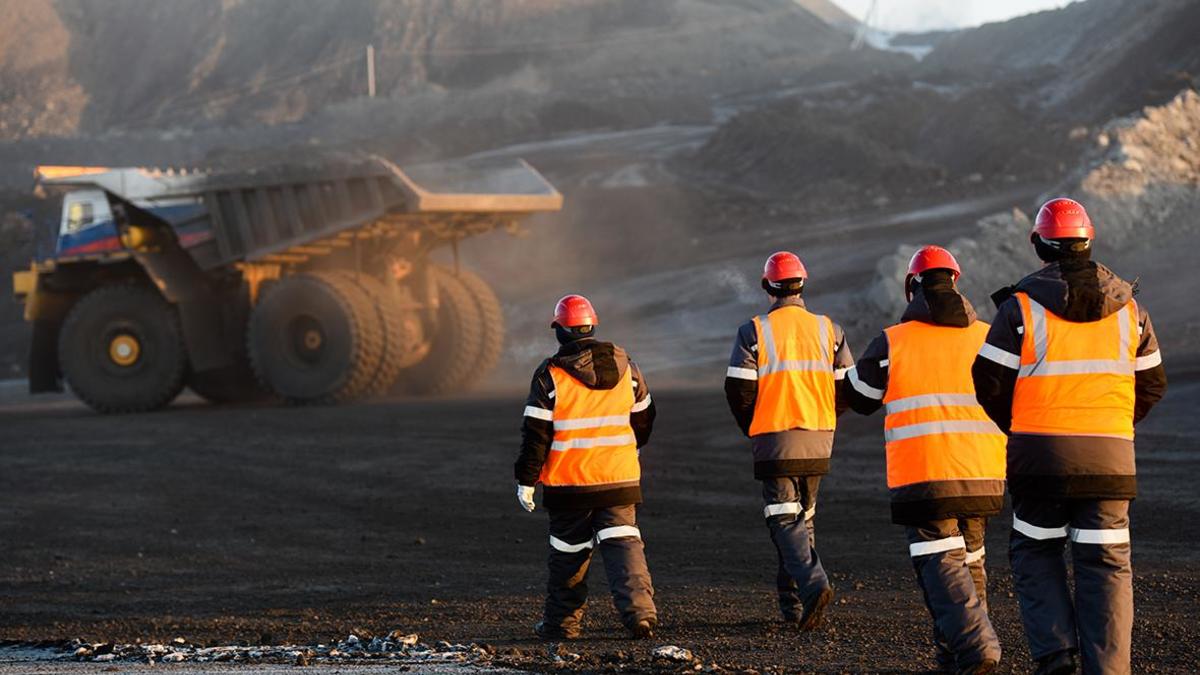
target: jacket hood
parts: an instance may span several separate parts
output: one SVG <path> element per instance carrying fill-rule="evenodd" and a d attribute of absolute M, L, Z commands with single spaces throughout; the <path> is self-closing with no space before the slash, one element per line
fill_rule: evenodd
<path fill-rule="evenodd" d="M 977 315 L 970 301 L 955 288 L 951 282 L 946 284 L 929 287 L 922 286 L 913 296 L 901 318 L 901 322 L 916 321 L 950 327 L 968 327 L 977 320 Z"/>
<path fill-rule="evenodd" d="M 805 303 L 802 296 L 797 294 L 780 298 L 776 298 L 768 311 L 772 311 L 783 307 L 794 306 L 802 308 L 806 307 Z"/>
<path fill-rule="evenodd" d="M 563 345 L 550 360 L 551 364 L 562 369 L 589 388 L 597 390 L 608 390 L 614 388 L 621 380 L 629 366 L 628 356 L 622 348 L 612 343 L 599 341 L 592 338 L 586 338 Z"/>
<path fill-rule="evenodd" d="M 1065 260 L 1048 264 L 1020 281 L 1012 288 L 1013 292 L 1024 292 L 1054 314 L 1069 321 L 1082 323 L 1098 321 L 1118 311 L 1132 299 L 1136 288 L 1116 275 L 1104 265 L 1088 260 Z"/>

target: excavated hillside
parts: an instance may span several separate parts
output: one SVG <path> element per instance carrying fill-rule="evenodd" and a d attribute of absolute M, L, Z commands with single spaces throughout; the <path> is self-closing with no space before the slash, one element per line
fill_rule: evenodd
<path fill-rule="evenodd" d="M 1081 123 L 1102 124 L 1114 116 L 1125 115 L 1146 105 L 1158 105 L 1170 100 L 1184 86 L 1196 87 L 1200 64 L 1197 36 L 1200 32 L 1200 4 L 1190 0 L 1093 0 L 1073 3 L 1060 10 L 1043 12 L 946 35 L 922 63 L 922 77 L 951 80 L 967 75 L 995 81 L 1014 78 L 1028 82 L 1020 99 Z"/>
<path fill-rule="evenodd" d="M 1196 214 L 1200 212 L 1200 95 L 1189 89 L 1163 105 L 1148 107 L 1135 115 L 1113 120 L 1091 138 L 1091 149 L 1069 177 L 1041 198 L 1066 194 L 1084 203 L 1097 227 L 1096 258 L 1128 280 L 1139 279 L 1139 300 L 1147 303 L 1157 325 L 1171 327 L 1159 333 L 1165 349 L 1192 361 L 1196 357 L 1194 345 L 1200 336 L 1200 319 L 1195 308 L 1194 283 L 1181 281 L 1194 277 L 1194 256 L 1200 245 L 1200 231 Z M 974 233 L 948 243 L 966 271 L 959 284 L 986 319 L 994 314 L 990 293 L 1021 278 L 1039 265 L 1029 244 L 1030 216 L 1021 210 L 992 215 L 979 222 Z M 899 292 L 909 257 L 921 243 L 913 240 L 879 262 L 875 280 L 856 313 L 868 323 L 894 320 L 904 308 Z"/>
<path fill-rule="evenodd" d="M 592 130 L 620 130 L 661 124 L 710 124 L 715 98 L 769 89 L 846 51 L 853 20 L 827 0 L 655 0 L 498 0 L 491 2 L 356 0 L 197 0 L 165 3 L 158 0 L 0 0 L 0 233 L 2 274 L 24 266 L 32 253 L 34 228 L 49 230 L 54 210 L 29 198 L 32 168 L 43 163 L 172 166 L 273 163 L 338 150 L 377 152 L 404 162 L 437 159 Z M 0 299 L 0 378 L 23 362 L 28 330 L 20 321 L 20 306 Z M 366 98 L 365 46 L 376 49 L 378 97 Z M 601 230 L 604 216 L 585 215 L 567 232 Z M 579 204 L 572 179 L 559 170 L 551 176 Z M 656 210 L 685 200 L 656 198 L 632 205 L 654 203 Z M 659 176 L 664 191 L 672 192 L 675 179 Z M 567 173 L 577 172 L 591 160 L 580 158 Z"/>
<path fill-rule="evenodd" d="M 70 133 L 78 128 L 88 98 L 82 87 L 71 76 L 65 54 L 73 36 L 49 1 L 6 0 L 0 3 L 0 140 L 34 136 Z"/>
<path fill-rule="evenodd" d="M 859 71 L 857 75 L 776 99 L 741 113 L 722 126 L 693 158 L 698 173 L 719 176 L 718 184 L 793 203 L 800 212 L 821 213 L 849 202 L 893 209 L 898 203 L 1006 190 L 1011 184 L 1056 183 L 1087 149 L 1087 138 L 1110 119 L 1168 101 L 1183 88 L 1194 87 L 1200 67 L 1200 3 L 1187 0 L 1087 0 L 1056 11 L 1043 12 L 973 29 L 928 36 L 935 46 L 929 56 L 883 72 Z"/>
<path fill-rule="evenodd" d="M 719 176 L 719 183 L 785 204 L 803 214 L 818 215 L 846 207 L 885 209 L 904 202 L 1007 189 L 1013 184 L 1057 180 L 1063 171 L 1062 158 L 1076 156 L 1083 149 L 1077 138 L 1072 138 L 1069 124 L 1059 120 L 1038 121 L 1034 113 L 1018 104 L 1019 87 L 1012 84 L 976 87 L 966 84 L 935 86 L 911 79 L 911 74 L 904 73 L 838 84 L 743 112 L 721 127 L 691 160 L 699 175 Z"/>
<path fill-rule="evenodd" d="M 512 0 L 489 2 L 354 0 L 240 0 L 166 3 L 155 0 L 5 0 L 0 3 L 0 87 L 0 138 L 99 132 L 112 129 L 191 128 L 205 124 L 236 125 L 294 123 L 328 106 L 361 98 L 366 92 L 365 46 L 376 48 L 378 94 L 400 108 L 410 99 L 461 91 L 520 92 L 528 105 L 515 108 L 529 114 L 610 123 L 649 112 L 645 100 L 684 99 L 773 83 L 789 66 L 846 48 L 847 35 L 791 0 L 745 0 L 735 3 L 700 0 Z M 23 124 L 18 122 L 49 103 L 61 113 Z M 823 0 L 805 0 L 817 12 L 836 19 L 836 9 Z M 495 111 L 472 110 L 478 118 Z"/>
<path fill-rule="evenodd" d="M 2 263 L 12 269 L 29 257 L 29 228 L 43 216 L 28 216 L 30 171 L 38 163 L 176 166 L 268 162 L 332 151 L 368 151 L 411 162 L 483 152 L 529 159 L 567 195 L 564 213 L 529 226 L 536 236 L 517 242 L 484 238 L 464 245 L 466 259 L 494 283 L 511 308 L 540 298 L 551 278 L 558 287 L 586 280 L 607 290 L 654 269 L 669 279 L 689 264 L 746 256 L 764 241 L 800 247 L 808 230 L 827 231 L 831 222 L 898 222 L 932 207 L 987 204 L 963 222 L 1015 199 L 1027 211 L 1029 196 L 1061 183 L 1079 166 L 1089 167 L 1062 187 L 1073 195 L 1098 166 L 1125 167 L 1109 154 L 1145 145 L 1108 123 L 1170 100 L 1200 71 L 1200 4 L 1183 0 L 1141 1 L 1091 0 L 1008 22 L 937 35 L 933 52 L 920 62 L 903 52 L 849 49 L 852 20 L 826 0 L 499 0 L 492 2 L 349 0 L 236 0 L 163 3 L 156 0 L 0 0 L 0 198 Z M 1022 238 L 1004 236 L 980 249 L 980 289 L 1010 282 L 1030 265 Z M 1102 195 L 1099 218 L 1134 222 L 1159 193 L 1194 189 L 1147 173 L 1149 181 L 1137 198 Z M 10 303 L 0 320 L 0 370 L 22 362 L 26 330 L 16 322 L 20 309 Z M 1136 246 L 1111 259 L 1146 281 L 1170 268 Z M 368 42 L 377 49 L 379 97 L 367 100 L 363 50 Z M 872 260 L 910 237 L 881 233 L 861 249 Z M 869 287 L 857 269 L 837 269 L 839 287 Z M 882 299 L 863 315 L 864 330 L 892 312 Z M 989 219 L 991 229 L 1024 227 L 1012 214 Z M 758 296 L 750 283 L 736 309 Z M 1170 263 L 1183 246 L 1165 252 Z"/>

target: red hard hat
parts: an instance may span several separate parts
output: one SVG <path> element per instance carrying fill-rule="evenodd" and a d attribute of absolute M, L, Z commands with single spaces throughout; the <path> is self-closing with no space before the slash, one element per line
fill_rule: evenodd
<path fill-rule="evenodd" d="M 1076 238 L 1093 239 L 1095 232 L 1089 216 L 1083 206 L 1076 201 L 1068 198 L 1056 198 L 1047 202 L 1039 209 L 1032 232 L 1047 240 Z"/>
<path fill-rule="evenodd" d="M 777 284 L 783 281 L 793 279 L 807 279 L 807 273 L 802 261 L 792 252 L 780 251 L 773 254 L 768 258 L 764 266 L 763 279 L 772 284 Z"/>
<path fill-rule="evenodd" d="M 954 256 L 945 248 L 934 245 L 928 245 L 919 249 L 911 258 L 908 268 L 908 274 L 910 278 L 932 269 L 948 269 L 952 271 L 955 279 L 960 276 L 961 270 Z"/>
<path fill-rule="evenodd" d="M 912 293 L 911 282 L 917 276 L 927 271 L 937 269 L 947 269 L 951 271 L 953 280 L 957 280 L 961 274 L 961 270 L 954 256 L 945 248 L 934 245 L 927 245 L 917 250 L 910 260 L 904 283 L 904 287 L 906 299 L 911 300 Z"/>
<path fill-rule="evenodd" d="M 599 321 L 593 306 L 583 295 L 571 294 L 561 298 L 556 305 L 554 313 L 554 318 L 551 326 L 557 325 L 567 328 L 598 325 Z"/>

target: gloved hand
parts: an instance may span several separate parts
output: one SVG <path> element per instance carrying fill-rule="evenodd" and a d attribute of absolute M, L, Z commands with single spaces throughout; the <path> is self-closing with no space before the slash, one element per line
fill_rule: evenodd
<path fill-rule="evenodd" d="M 528 512 L 533 512 L 536 507 L 534 500 L 534 496 L 535 488 L 531 486 L 524 486 L 518 484 L 516 493 L 518 501 L 522 508 Z"/>

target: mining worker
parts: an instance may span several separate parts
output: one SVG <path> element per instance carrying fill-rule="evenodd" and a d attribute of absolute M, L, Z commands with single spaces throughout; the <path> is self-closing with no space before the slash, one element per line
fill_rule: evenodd
<path fill-rule="evenodd" d="M 884 430 L 892 522 L 905 527 L 911 561 L 933 622 L 937 659 L 945 672 L 984 673 L 994 671 L 1001 657 L 1000 644 L 987 612 L 984 536 L 987 518 L 1002 511 L 1005 483 L 1005 437 L 976 400 L 971 368 L 988 332 L 988 324 L 978 320 L 973 306 L 956 288 L 961 269 L 952 254 L 939 246 L 924 246 L 911 258 L 903 288 L 908 305 L 897 324 L 890 326 L 872 341 L 842 385 L 846 402 L 857 412 L 869 415 L 883 406 L 886 411 Z"/>
<path fill-rule="evenodd" d="M 613 599 L 623 624 L 636 639 L 652 637 L 657 621 L 654 593 L 636 518 L 637 505 L 642 501 L 640 486 L 640 449 L 650 437 L 656 411 L 642 373 L 621 347 L 595 339 L 598 318 L 590 302 L 581 295 L 566 295 L 557 304 L 551 325 L 561 346 L 555 355 L 543 361 L 535 371 L 524 411 L 521 452 L 515 463 L 517 501 L 528 512 L 535 510 L 535 484 L 543 484 L 542 502 L 549 515 L 549 576 L 543 617 L 534 630 L 544 640 L 577 638 L 588 594 L 586 579 L 593 548 L 600 549 Z"/>
<path fill-rule="evenodd" d="M 800 259 L 791 252 L 778 252 L 767 258 L 761 283 L 772 303 L 768 311 L 741 325 L 736 336 L 724 386 L 729 406 L 740 429 L 751 439 L 755 478 L 762 482 L 765 520 L 778 557 L 777 586 L 779 605 L 785 621 L 797 623 L 802 631 L 818 627 L 834 593 L 815 549 L 813 521 L 820 477 L 828 473 L 837 415 L 843 410 L 837 401 L 837 382 L 854 362 L 842 328 L 824 316 L 807 311 L 803 297 L 807 273 Z"/>
<path fill-rule="evenodd" d="M 1082 204 L 1060 197 L 1040 207 L 1030 238 L 1043 267 L 993 296 L 999 310 L 972 369 L 978 400 L 999 427 L 1008 433 L 1007 474 L 1014 514 L 1010 543 L 1010 559 L 1025 632 L 1038 673 L 1073 673 L 1078 653 L 1085 673 L 1129 673 L 1133 604 L 1128 505 L 1136 494 L 1134 426 L 1165 393 L 1166 381 L 1156 338 L 1146 309 L 1134 297 L 1138 289 L 1091 259 L 1094 228 Z M 1073 598 L 1063 553 L 1069 538 L 1074 570 Z"/>

